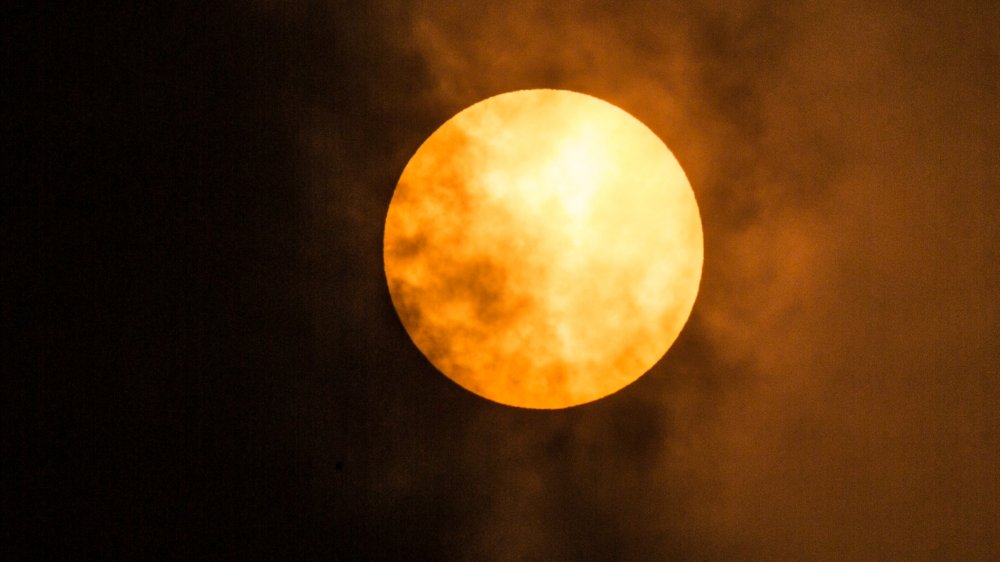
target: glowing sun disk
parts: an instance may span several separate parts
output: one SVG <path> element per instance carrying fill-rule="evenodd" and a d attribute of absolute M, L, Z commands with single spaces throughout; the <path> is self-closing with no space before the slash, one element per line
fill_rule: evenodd
<path fill-rule="evenodd" d="M 692 189 L 677 161 L 655 134 L 623 110 L 590 96 L 559 90 L 527 90 L 495 96 L 465 109 L 443 125 L 422 144 L 403 171 L 386 219 L 384 258 L 390 294 L 406 330 L 431 363 L 458 384 L 489 399 L 506 404 L 534 408 L 558 408 L 588 402 L 617 391 L 646 372 L 671 346 L 687 319 L 697 293 L 702 263 L 702 230 Z"/>

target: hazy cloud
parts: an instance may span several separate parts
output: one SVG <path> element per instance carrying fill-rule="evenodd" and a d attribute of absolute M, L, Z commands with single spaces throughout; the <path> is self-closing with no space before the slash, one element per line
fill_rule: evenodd
<path fill-rule="evenodd" d="M 996 4 L 868 3 L 844 2 L 551 3 L 542 1 L 479 5 L 422 2 L 320 7 L 304 3 L 259 6 L 294 35 L 295 72 L 281 88 L 300 142 L 299 172 L 309 188 L 306 293 L 313 309 L 320 370 L 302 389 L 328 428 L 357 435 L 310 449 L 313 455 L 351 458 L 359 467 L 350 508 L 383 539 L 382 553 L 415 541 L 418 549 L 458 559 L 679 558 L 717 559 L 984 558 L 998 555 L 998 382 L 997 248 L 998 144 Z M 393 313 L 381 268 L 381 233 L 392 189 L 409 156 L 434 128 L 462 108 L 496 93 L 531 87 L 565 88 L 595 95 L 630 111 L 663 138 L 686 169 L 700 203 L 706 239 L 706 265 L 692 320 L 673 349 L 650 374 L 612 398 L 564 412 L 539 413 L 499 407 L 466 394 L 435 373 L 411 345 Z M 315 485 L 335 497 L 337 473 L 320 471 Z M 325 381 L 324 376 L 361 378 L 351 383 Z"/>

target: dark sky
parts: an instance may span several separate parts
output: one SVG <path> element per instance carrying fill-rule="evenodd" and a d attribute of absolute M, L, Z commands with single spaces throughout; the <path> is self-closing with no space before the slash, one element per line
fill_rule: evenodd
<path fill-rule="evenodd" d="M 259 0 L 93 9 L 15 5 L 3 9 L 3 183 L 2 202 L 3 550 L 36 560 L 55 555 L 202 559 L 683 560 L 1000 559 L 1000 266 L 1000 109 L 996 2 L 660 2 L 321 2 Z M 462 108 L 493 94 L 530 87 L 569 88 L 613 102 L 642 120 L 668 144 L 687 171 L 701 208 L 706 244 L 703 284 L 689 324 L 665 358 L 638 382 L 601 401 L 558 412 L 509 408 L 475 397 L 436 372 L 411 343 L 391 306 L 382 269 L 381 233 L 392 190 L 409 156 L 436 127 Z"/>

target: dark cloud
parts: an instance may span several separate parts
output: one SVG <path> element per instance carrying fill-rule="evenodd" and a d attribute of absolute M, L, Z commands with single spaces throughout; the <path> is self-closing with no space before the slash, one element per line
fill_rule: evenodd
<path fill-rule="evenodd" d="M 4 510 L 23 513 L 36 544 L 45 544 L 51 527 L 69 548 L 91 541 L 126 555 L 166 551 L 182 556 L 276 553 L 375 559 L 988 559 L 1000 556 L 998 476 L 998 179 L 997 4 L 988 2 L 702 2 L 556 3 L 537 1 L 476 5 L 448 2 L 260 2 L 249 8 L 39 16 L 10 36 L 7 58 L 48 25 L 61 40 L 38 41 L 40 66 L 19 65 L 10 82 L 40 96 L 45 129 L 65 136 L 27 135 L 24 144 L 39 154 L 56 144 L 71 154 L 58 169 L 28 160 L 11 176 L 32 186 L 81 185 L 80 189 L 13 203 L 4 214 L 5 251 L 18 265 L 4 279 L 28 300 L 5 300 L 4 326 L 35 326 L 5 343 L 5 371 L 39 372 L 12 386 L 6 416 L 31 431 L 4 432 L 4 458 L 13 449 L 24 462 L 5 470 Z M 702 288 L 689 324 L 671 351 L 649 374 L 612 397 L 569 410 L 544 412 L 508 408 L 479 399 L 439 375 L 413 346 L 392 308 L 382 267 L 382 228 L 393 188 L 408 158 L 434 129 L 462 108 L 496 93 L 531 87 L 567 88 L 597 96 L 628 110 L 661 136 L 687 171 L 702 210 L 706 247 Z M 87 65 L 56 64 L 63 51 L 90 53 Z M 14 252 L 23 238 L 45 251 Z M 29 130 L 31 119 L 9 119 L 15 131 Z M 53 488 L 61 503 L 34 501 Z M 20 354 L 21 337 L 42 351 Z"/>
<path fill-rule="evenodd" d="M 661 135 L 686 167 L 699 198 L 706 231 L 706 265 L 701 295 L 686 334 L 651 374 L 612 398 L 581 408 L 544 415 L 500 408 L 447 392 L 418 361 L 404 372 L 392 372 L 369 391 L 392 393 L 397 408 L 365 413 L 386 423 L 372 438 L 388 447 L 386 463 L 368 466 L 372 486 L 396 471 L 406 474 L 413 488 L 371 492 L 390 505 L 411 500 L 420 489 L 428 514 L 464 505 L 478 515 L 424 528 L 433 537 L 451 537 L 446 553 L 457 558 L 686 558 L 986 557 L 998 548 L 987 523 L 995 518 L 996 420 L 989 405 L 995 400 L 996 252 L 996 43 L 989 31 L 997 9 L 986 6 L 891 5 L 875 8 L 854 3 L 773 5 L 765 2 L 671 5 L 636 3 L 614 9 L 590 3 L 523 2 L 515 6 L 415 5 L 399 18 L 369 22 L 388 58 L 360 72 L 392 75 L 402 59 L 419 61 L 420 80 L 401 92 L 396 77 L 367 101 L 394 114 L 396 153 L 363 158 L 385 171 L 355 176 L 356 188 L 373 199 L 354 228 L 366 230 L 364 290 L 379 295 L 378 235 L 393 177 L 433 124 L 483 97 L 523 87 L 556 87 L 584 91 L 621 105 Z M 389 350 L 409 345 L 388 314 L 365 325 L 370 345 Z M 413 393 L 443 395 L 434 402 L 453 405 L 417 434 L 407 420 L 424 415 L 411 404 Z M 319 188 L 317 197 L 342 198 L 347 191 Z M 387 529 L 387 535 L 405 543 L 411 531 Z M 452 497 L 452 489 L 477 490 L 470 500 Z M 318 223 L 345 219 L 331 207 Z M 441 426 L 461 441 L 442 441 Z M 319 125 L 313 135 L 337 134 Z"/>

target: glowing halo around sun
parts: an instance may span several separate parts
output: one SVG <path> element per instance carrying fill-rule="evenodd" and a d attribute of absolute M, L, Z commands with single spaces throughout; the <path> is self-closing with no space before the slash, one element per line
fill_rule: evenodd
<path fill-rule="evenodd" d="M 497 95 L 470 106 L 446 122 L 421 145 L 403 171 L 389 207 L 384 235 L 384 264 L 391 299 L 409 336 L 434 366 L 459 385 L 483 397 L 507 405 L 529 408 L 562 408 L 589 402 L 616 392 L 646 373 L 671 347 L 690 315 L 698 291 L 703 261 L 703 236 L 697 204 L 690 184 L 675 157 L 654 133 L 627 112 L 597 98 L 565 90 L 524 90 Z"/>

